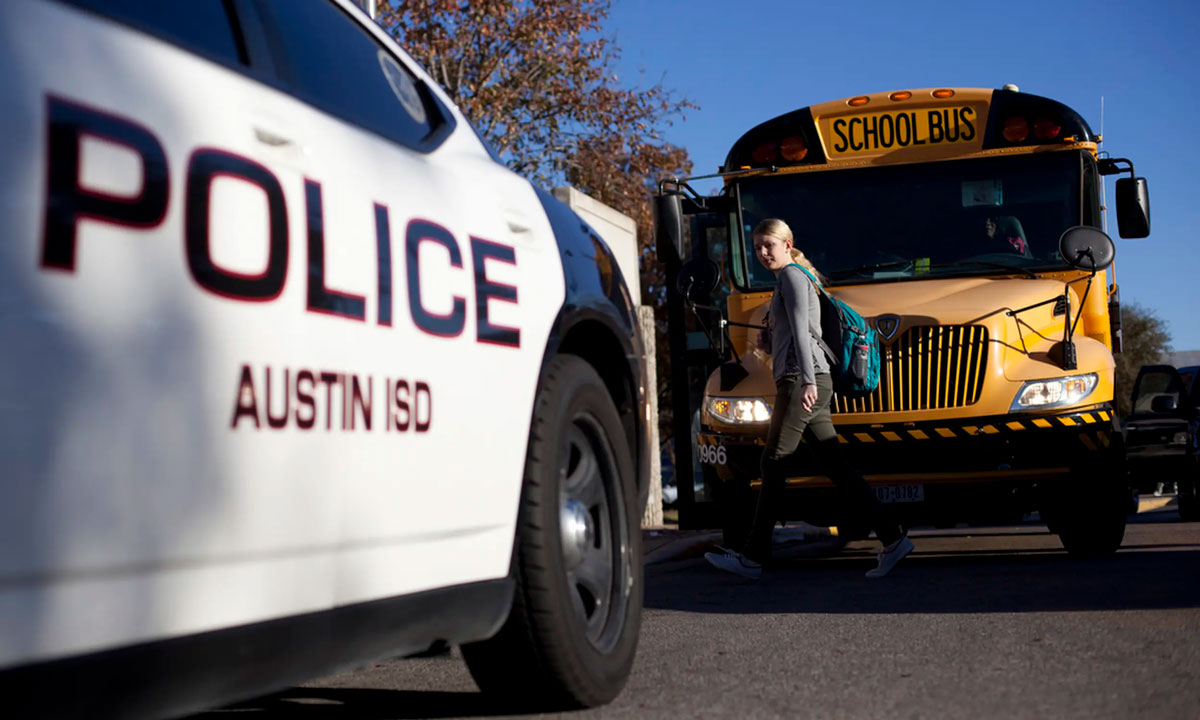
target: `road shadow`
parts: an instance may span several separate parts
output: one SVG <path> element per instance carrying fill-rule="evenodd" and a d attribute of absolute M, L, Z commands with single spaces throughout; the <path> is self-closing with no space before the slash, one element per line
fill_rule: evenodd
<path fill-rule="evenodd" d="M 747 580 L 712 569 L 702 558 L 690 558 L 648 568 L 645 607 L 652 609 L 729 614 L 772 613 L 1005 613 L 1200 608 L 1200 548 L 1195 541 L 1145 545 L 1130 541 L 1113 557 L 1081 560 L 1053 547 L 1001 547 L 1010 537 L 988 538 L 995 545 L 962 549 L 939 538 L 915 538 L 918 548 L 885 579 L 869 580 L 862 575 L 874 565 L 875 543 L 854 543 L 832 557 L 799 557 L 781 561 L 759 581 Z"/>
<path fill-rule="evenodd" d="M 529 714 L 533 710 L 516 706 L 505 707 L 477 692 L 412 691 L 379 689 L 294 687 L 268 696 L 190 716 L 188 720 L 228 720 L 245 717 L 287 720 L 401 720 L 413 718 L 507 717 Z"/>

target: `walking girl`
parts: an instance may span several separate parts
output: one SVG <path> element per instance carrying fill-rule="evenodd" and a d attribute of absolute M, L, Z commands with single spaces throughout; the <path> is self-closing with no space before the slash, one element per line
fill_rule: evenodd
<path fill-rule="evenodd" d="M 770 560 L 773 530 L 791 456 L 806 447 L 814 453 L 822 471 L 842 491 L 848 513 L 861 513 L 883 546 L 878 555 L 878 566 L 867 572 L 867 577 L 883 577 L 915 547 L 902 528 L 890 518 L 860 473 L 849 465 L 839 445 L 830 410 L 833 390 L 830 362 L 816 339 L 821 329 L 820 308 L 814 283 L 824 278 L 794 245 L 792 231 L 782 219 L 768 219 L 761 222 L 753 231 L 755 254 L 761 265 L 775 273 L 779 281 L 769 309 L 770 346 L 777 392 L 761 466 L 762 486 L 746 546 L 739 551 L 728 549 L 704 555 L 710 564 L 720 569 L 753 579 L 761 577 L 763 565 Z"/>

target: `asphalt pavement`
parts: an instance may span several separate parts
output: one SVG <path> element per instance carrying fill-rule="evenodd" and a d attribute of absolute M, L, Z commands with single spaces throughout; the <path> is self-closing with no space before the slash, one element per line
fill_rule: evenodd
<path fill-rule="evenodd" d="M 642 535 L 644 562 L 646 566 L 693 557 L 698 557 L 721 543 L 721 532 L 712 530 L 681 530 L 676 524 L 666 524 L 659 527 L 643 528 Z M 776 529 L 776 544 L 782 541 L 792 546 L 792 553 L 803 552 L 800 544 L 805 544 L 818 555 L 828 546 L 819 539 L 808 538 L 807 542 L 801 537 L 804 533 L 790 532 L 786 526 Z M 1140 497 L 1139 502 L 1139 515 L 1151 513 L 1177 513 L 1176 499 L 1173 495 Z"/>
<path fill-rule="evenodd" d="M 1109 558 L 1081 559 L 1065 554 L 1057 538 L 1034 520 L 1011 526 L 914 530 L 918 550 L 882 582 L 863 578 L 879 545 L 874 541 L 850 542 L 840 553 L 803 553 L 828 541 L 828 537 L 797 544 L 795 525 L 776 534 L 791 539 L 796 557 L 757 583 L 713 570 L 699 557 L 720 539 L 720 533 L 666 527 L 645 529 L 646 593 L 638 656 L 624 692 L 612 704 L 586 711 L 529 716 L 613 720 L 692 717 L 719 718 L 1079 718 L 1190 718 L 1200 706 L 1200 523 L 1180 523 L 1172 498 L 1145 498 L 1129 525 L 1121 551 Z M 347 672 L 316 679 L 275 695 L 197 716 L 206 720 L 248 713 L 265 720 L 387 720 L 436 717 L 525 717 L 496 706 L 479 693 L 455 647 L 444 653 L 419 659 L 386 659 Z"/>

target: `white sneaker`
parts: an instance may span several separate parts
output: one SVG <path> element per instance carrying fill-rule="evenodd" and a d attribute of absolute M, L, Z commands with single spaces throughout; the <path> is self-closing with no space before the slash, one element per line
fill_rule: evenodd
<path fill-rule="evenodd" d="M 710 564 L 719 569 L 739 575 L 746 578 L 756 580 L 761 578 L 762 572 L 762 565 L 753 561 L 738 552 L 718 547 L 719 552 L 711 552 L 705 553 L 705 558 Z"/>
<path fill-rule="evenodd" d="M 881 578 L 887 575 L 896 564 L 914 549 L 913 543 L 906 535 L 899 539 L 879 552 L 877 567 L 867 572 L 865 577 L 872 578 Z"/>

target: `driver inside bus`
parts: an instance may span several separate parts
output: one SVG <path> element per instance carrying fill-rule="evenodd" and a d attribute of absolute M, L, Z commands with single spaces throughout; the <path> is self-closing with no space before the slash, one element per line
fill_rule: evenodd
<path fill-rule="evenodd" d="M 1007 249 L 1026 257 L 1032 257 L 1021 223 L 1016 217 L 1010 216 L 996 216 L 985 219 L 985 231 L 989 240 L 994 242 L 998 252 Z"/>

